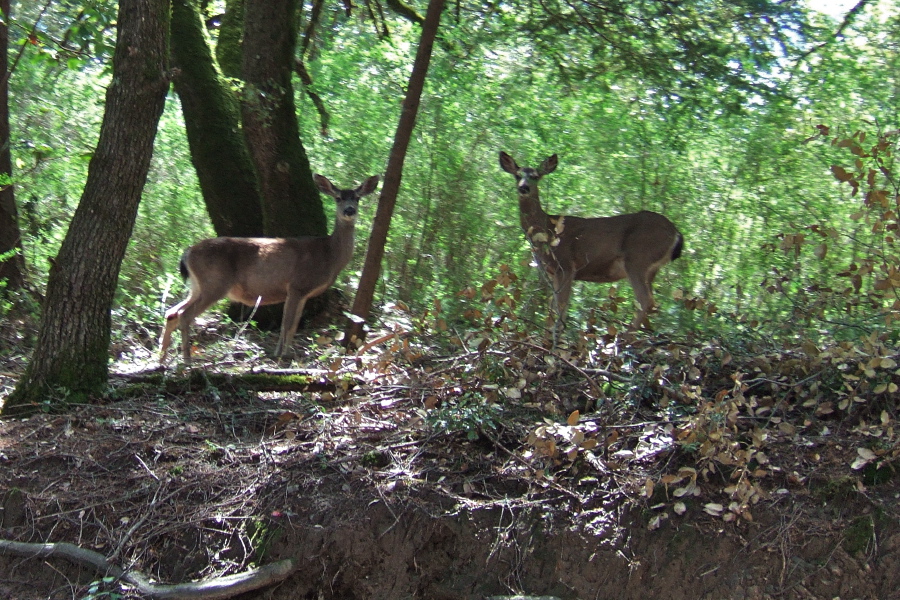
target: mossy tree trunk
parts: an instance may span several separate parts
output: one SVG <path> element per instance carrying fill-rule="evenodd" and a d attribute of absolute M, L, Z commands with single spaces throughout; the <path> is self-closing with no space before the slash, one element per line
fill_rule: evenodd
<path fill-rule="evenodd" d="M 133 227 L 152 155 L 154 139 L 168 88 L 168 46 L 171 8 L 169 0 L 119 0 L 118 32 L 113 61 L 113 78 L 106 94 L 106 106 L 97 148 L 89 166 L 85 188 L 60 250 L 51 267 L 37 346 L 27 370 L 3 408 L 4 416 L 25 414 L 68 401 L 84 401 L 104 391 L 107 384 L 112 304 L 121 264 Z"/>
<path fill-rule="evenodd" d="M 181 102 L 192 161 L 196 171 L 207 211 L 218 236 L 259 236 L 264 232 L 259 189 L 253 164 L 240 130 L 240 103 L 220 72 L 214 59 L 204 23 L 195 0 L 173 0 L 171 49 L 173 66 L 178 69 L 173 84 Z"/>
<path fill-rule="evenodd" d="M 299 135 L 292 82 L 292 72 L 296 42 L 298 0 L 244 0 L 242 52 L 242 78 L 245 86 L 242 105 L 243 130 L 258 174 L 263 204 L 264 233 L 268 236 L 327 235 L 327 222 L 319 193 L 312 180 L 311 168 Z"/>
<path fill-rule="evenodd" d="M 174 0 L 172 23 L 172 58 L 179 70 L 174 86 L 181 100 L 192 156 L 209 214 L 218 235 L 258 236 L 279 236 L 324 235 L 328 233 L 327 220 L 319 193 L 313 183 L 310 165 L 299 134 L 292 83 L 298 6 L 296 0 L 228 0 L 214 56 L 197 0 Z M 234 94 L 225 76 L 243 79 L 244 89 L 240 101 Z"/>
<path fill-rule="evenodd" d="M 230 78 L 239 79 L 241 75 L 243 23 L 244 13 L 244 0 L 226 0 L 226 7 L 220 23 L 218 41 L 215 50 L 215 54 L 221 69 L 225 76 Z"/>
<path fill-rule="evenodd" d="M 6 280 L 6 291 L 18 289 L 24 282 L 24 259 L 22 253 L 22 246 L 13 185 L 0 185 L 0 256 L 13 252 L 13 254 L 4 259 L 0 257 L 0 281 Z M 0 174 L 11 176 L 12 172 L 11 157 L 8 94 L 9 86 L 8 55 L 10 0 L 0 0 L 0 9 L 4 18 L 0 25 Z"/>

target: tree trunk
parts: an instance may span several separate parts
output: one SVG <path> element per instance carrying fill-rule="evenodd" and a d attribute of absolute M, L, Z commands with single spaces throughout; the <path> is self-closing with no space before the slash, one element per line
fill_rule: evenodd
<path fill-rule="evenodd" d="M 110 314 L 121 263 L 133 226 L 149 167 L 157 126 L 163 109 L 169 82 L 167 72 L 170 6 L 169 0 L 119 0 L 118 33 L 113 62 L 113 78 L 106 95 L 106 107 L 97 148 L 89 166 L 85 189 L 58 255 L 51 266 L 37 347 L 25 374 L 3 408 L 3 415 L 22 415 L 66 401 L 82 402 L 104 391 L 107 380 L 111 321 Z"/>
<path fill-rule="evenodd" d="M 300 140 L 291 77 L 296 40 L 297 0 L 245 0 L 242 71 L 245 88 L 242 105 L 243 131 L 258 174 L 263 204 L 264 231 L 267 236 L 282 237 L 304 235 L 327 235 L 327 223 L 320 196 L 312 180 L 312 173 L 307 156 Z"/>
<path fill-rule="evenodd" d="M 244 0 L 226 0 L 226 7 L 220 24 L 215 52 L 218 63 L 224 75 L 230 78 L 239 79 L 241 75 L 243 26 L 244 18 Z"/>
<path fill-rule="evenodd" d="M 264 233 L 260 196 L 253 164 L 240 130 L 240 104 L 219 71 L 213 57 L 205 27 L 195 0 L 173 0 L 171 45 L 173 67 L 179 68 L 174 80 L 175 89 L 181 101 L 193 165 L 196 170 L 206 207 L 217 236 L 259 236 Z"/>
<path fill-rule="evenodd" d="M 390 155 L 372 231 L 369 240 L 367 253 L 358 289 L 351 311 L 358 319 L 351 321 L 344 335 L 344 342 L 352 345 L 365 339 L 364 326 L 370 312 L 376 286 L 378 281 L 391 219 L 401 183 L 403 166 L 407 150 L 414 128 L 421 95 L 431 58 L 432 50 L 445 0 L 430 0 L 422 30 L 421 36 L 395 136 L 395 140 Z"/>
<path fill-rule="evenodd" d="M 24 282 L 24 260 L 13 186 L 9 185 L 0 185 L 0 282 L 5 280 L 7 291 L 19 289 Z M 8 95 L 9 86 L 8 56 L 10 0 L 0 0 L 3 19 L 0 23 L 0 175 L 12 176 Z M 3 259 L 2 256 L 12 251 L 13 255 Z"/>

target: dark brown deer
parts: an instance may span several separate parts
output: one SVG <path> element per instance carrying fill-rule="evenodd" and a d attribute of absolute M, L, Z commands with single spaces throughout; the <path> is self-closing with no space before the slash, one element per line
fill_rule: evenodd
<path fill-rule="evenodd" d="M 222 237 L 203 240 L 187 249 L 181 259 L 180 268 L 183 276 L 190 279 L 190 293 L 187 299 L 168 310 L 160 347 L 160 362 L 164 361 L 173 330 L 180 328 L 184 363 L 191 362 L 190 327 L 195 318 L 224 297 L 251 306 L 284 303 L 280 336 L 274 354 L 278 358 L 290 348 L 306 301 L 322 293 L 335 282 L 336 278 L 353 256 L 359 198 L 372 193 L 378 185 L 379 176 L 372 176 L 355 189 L 337 189 L 326 177 L 316 174 L 313 178 L 319 190 L 336 199 L 336 220 L 332 235 L 323 237 L 271 238 Z"/>
<path fill-rule="evenodd" d="M 499 159 L 501 168 L 516 177 L 521 224 L 539 266 L 547 275 L 553 288 L 556 324 L 561 326 L 565 318 L 574 280 L 605 283 L 628 278 L 640 307 L 632 324 L 633 328 L 649 325 L 648 315 L 654 307 L 652 283 L 659 269 L 682 254 L 683 238 L 672 222 L 661 214 L 646 211 L 609 217 L 586 218 L 546 214 L 539 202 L 538 180 L 557 169 L 558 158 L 555 154 L 544 160 L 537 169 L 519 167 L 511 156 L 500 151 Z"/>

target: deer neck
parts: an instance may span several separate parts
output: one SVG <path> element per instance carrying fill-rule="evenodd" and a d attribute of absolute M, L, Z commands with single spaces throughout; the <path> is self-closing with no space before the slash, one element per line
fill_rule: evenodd
<path fill-rule="evenodd" d="M 354 250 L 355 240 L 355 221 L 348 221 L 337 217 L 332 235 L 330 236 L 329 241 L 333 254 L 337 260 L 336 266 L 338 271 L 342 270 L 352 258 Z"/>
<path fill-rule="evenodd" d="M 522 228 L 528 236 L 533 232 L 549 230 L 549 216 L 542 208 L 536 189 L 530 193 L 519 195 L 520 220 Z"/>

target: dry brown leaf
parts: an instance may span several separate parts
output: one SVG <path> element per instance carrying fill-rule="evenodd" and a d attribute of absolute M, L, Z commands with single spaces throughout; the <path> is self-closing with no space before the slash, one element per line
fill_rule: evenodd
<path fill-rule="evenodd" d="M 575 410 L 567 417 L 567 422 L 569 426 L 574 426 L 578 424 L 580 417 L 580 410 Z"/>

